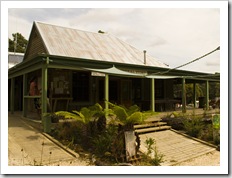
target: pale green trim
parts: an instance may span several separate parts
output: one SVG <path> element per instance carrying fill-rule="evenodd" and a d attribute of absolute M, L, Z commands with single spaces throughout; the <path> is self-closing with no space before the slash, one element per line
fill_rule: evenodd
<path fill-rule="evenodd" d="M 151 78 L 151 109 L 154 113 L 155 109 L 155 79 L 153 78 Z"/>
<path fill-rule="evenodd" d="M 23 117 L 26 117 L 27 115 L 27 111 L 28 107 L 26 106 L 28 106 L 28 102 L 27 98 L 23 97 Z M 24 74 L 23 77 L 23 95 L 26 95 L 27 93 L 27 74 Z"/>
<path fill-rule="evenodd" d="M 12 78 L 11 81 L 11 90 L 10 95 L 11 93 L 10 98 L 10 102 L 11 100 L 10 107 L 11 114 L 14 114 L 14 107 L 15 93 L 15 78 Z"/>
<path fill-rule="evenodd" d="M 194 108 L 196 108 L 196 99 L 197 101 L 196 94 L 196 82 L 194 82 L 193 85 L 193 100 Z"/>
<path fill-rule="evenodd" d="M 206 95 L 205 100 L 206 106 L 206 110 L 209 110 L 209 81 L 207 80 L 205 84 L 206 85 L 205 90 Z"/>
<path fill-rule="evenodd" d="M 186 93 L 185 82 L 185 78 L 183 78 L 182 81 L 182 113 L 186 113 Z"/>
<path fill-rule="evenodd" d="M 48 70 L 47 66 L 49 62 L 49 58 L 48 58 L 43 62 L 42 71 L 42 103 L 41 101 L 42 105 L 42 112 L 41 114 L 43 126 L 44 132 L 49 133 L 50 133 L 51 129 L 51 125 L 48 123 L 50 122 L 49 119 L 51 118 L 47 117 L 47 85 L 48 81 L 47 83 L 48 75 Z"/>
<path fill-rule="evenodd" d="M 105 109 L 108 109 L 109 107 L 109 103 L 108 105 L 109 99 L 109 76 L 107 73 L 105 76 Z"/>

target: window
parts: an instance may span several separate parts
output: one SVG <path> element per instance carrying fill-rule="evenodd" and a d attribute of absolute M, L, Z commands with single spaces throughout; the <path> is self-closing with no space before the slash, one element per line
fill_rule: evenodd
<path fill-rule="evenodd" d="M 90 74 L 86 72 L 74 72 L 73 75 L 73 101 L 89 101 L 90 97 L 90 85 L 89 81 L 90 77 Z"/>

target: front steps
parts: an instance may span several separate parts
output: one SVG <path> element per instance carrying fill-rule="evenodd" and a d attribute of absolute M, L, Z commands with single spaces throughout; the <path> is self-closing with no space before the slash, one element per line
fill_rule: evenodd
<path fill-rule="evenodd" d="M 148 119 L 150 120 L 146 120 L 144 124 L 142 124 L 134 125 L 135 132 L 139 134 L 143 134 L 151 132 L 155 132 L 163 130 L 171 129 L 171 126 L 167 126 L 167 123 L 165 122 L 161 122 L 161 119 L 155 118 L 150 119 L 152 118 Z"/>

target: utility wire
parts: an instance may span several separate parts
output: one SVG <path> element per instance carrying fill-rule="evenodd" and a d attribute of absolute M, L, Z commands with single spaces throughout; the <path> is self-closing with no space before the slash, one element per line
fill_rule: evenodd
<path fill-rule="evenodd" d="M 197 61 L 200 60 L 200 59 L 205 57 L 218 50 L 220 50 L 220 46 L 210 52 L 193 60 L 189 62 L 176 67 L 171 69 L 166 70 L 168 71 L 153 73 L 156 74 L 165 74 L 171 71 L 185 66 Z"/>

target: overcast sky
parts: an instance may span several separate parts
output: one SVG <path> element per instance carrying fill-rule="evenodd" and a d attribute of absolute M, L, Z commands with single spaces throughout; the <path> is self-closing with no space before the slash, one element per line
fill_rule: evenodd
<path fill-rule="evenodd" d="M 213 50 L 220 46 L 220 8 L 209 8 L 206 7 L 202 8 L 63 8 L 9 8 L 8 13 L 8 37 L 12 39 L 12 33 L 19 32 L 28 40 L 32 26 L 33 21 L 38 21 L 87 31 L 94 32 L 101 30 L 113 35 L 135 47 L 140 50 L 145 50 L 152 56 L 167 64 L 172 68 L 188 62 Z M 220 51 L 217 51 L 212 54 L 194 63 L 179 69 L 211 73 L 220 72 Z"/>
<path fill-rule="evenodd" d="M 12 33 L 19 32 L 28 39 L 32 27 L 33 21 L 39 21 L 72 28 L 94 32 L 101 30 L 113 35 L 141 50 L 147 50 L 147 53 L 159 59 L 171 67 L 175 67 L 199 57 L 215 49 L 220 45 L 222 49 L 200 60 L 181 69 L 195 71 L 212 73 L 217 72 L 221 73 L 220 85 L 221 89 L 220 98 L 222 105 L 220 108 L 220 117 L 223 124 L 221 126 L 221 144 L 223 148 L 220 153 L 221 155 L 221 165 L 216 168 L 208 166 L 201 169 L 191 166 L 184 168 L 176 166 L 175 169 L 167 169 L 141 168 L 131 169 L 134 174 L 141 174 L 141 171 L 151 174 L 161 174 L 181 172 L 188 174 L 202 173 L 223 174 L 228 173 L 228 109 L 228 99 L 232 99 L 228 95 L 228 17 L 228 6 L 227 1 L 218 1 L 220 4 L 224 2 L 219 8 L 212 1 L 195 1 L 189 5 L 187 1 L 164 1 L 148 3 L 144 1 L 137 2 L 117 2 L 121 5 L 108 5 L 112 2 L 85 2 L 85 5 L 80 5 L 78 1 L 65 2 L 31 1 L 26 1 L 22 2 L 18 1 L 1 1 L 1 87 L 1 118 L 6 118 L 1 120 L 1 149 L 3 158 L 0 160 L 7 160 L 7 137 L 4 136 L 8 134 L 7 120 L 8 110 L 7 96 L 8 90 L 6 86 L 9 81 L 7 77 L 8 67 L 7 60 L 7 30 L 10 38 Z M 84 167 L 74 169 L 62 166 L 55 170 L 58 175 L 68 170 L 70 174 L 84 174 L 89 172 L 99 174 L 105 169 Z M 17 171 L 23 173 L 29 169 L 27 167 L 18 169 L 1 164 L 6 173 Z M 109 168 L 110 174 L 129 173 L 123 169 L 114 169 Z M 37 169 L 42 172 L 49 172 L 54 170 L 45 166 Z M 107 6 L 107 8 L 101 9 L 98 8 Z M 33 168 L 29 170 L 35 171 Z M 120 7 L 127 7 L 126 9 Z"/>

